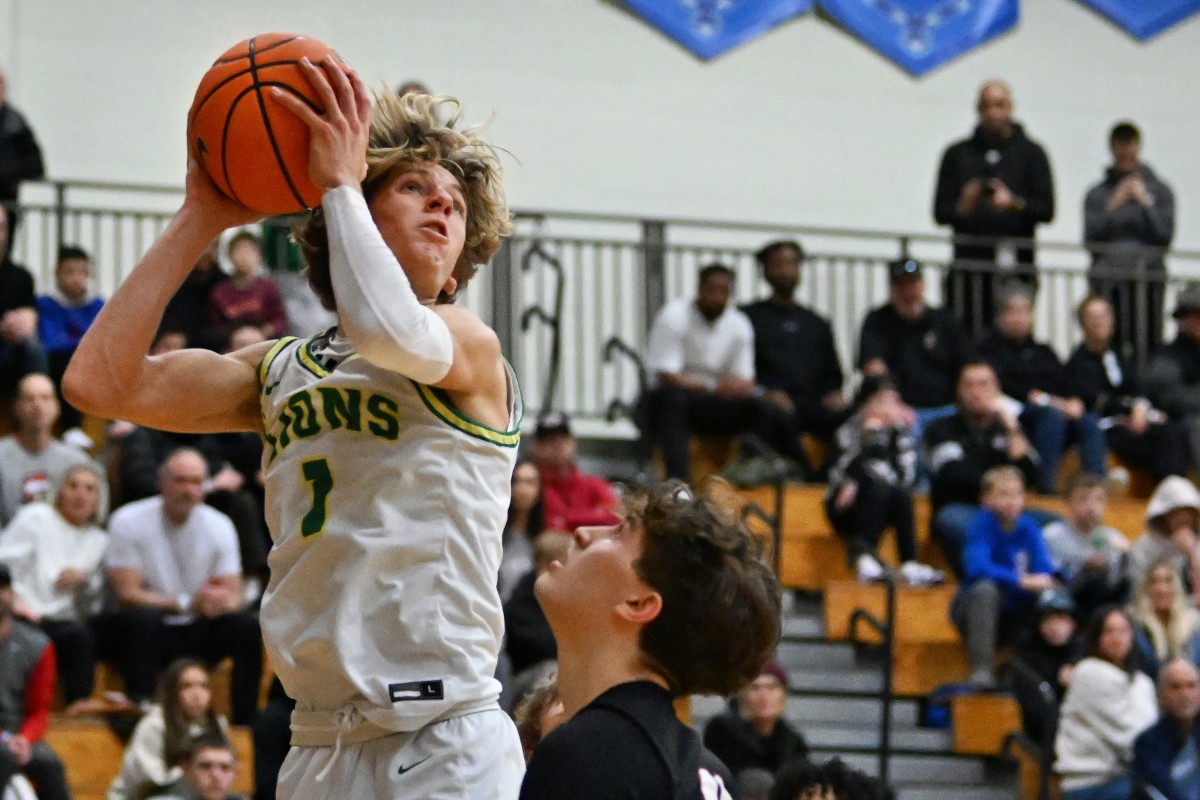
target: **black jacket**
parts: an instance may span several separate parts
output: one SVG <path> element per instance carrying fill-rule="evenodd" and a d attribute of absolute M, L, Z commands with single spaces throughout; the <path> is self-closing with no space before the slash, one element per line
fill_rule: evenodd
<path fill-rule="evenodd" d="M 9 260 L 5 260 L 0 251 L 0 315 L 17 308 L 35 307 L 36 301 L 32 275 L 23 267 Z"/>
<path fill-rule="evenodd" d="M 1034 484 L 1038 475 L 1038 465 L 1034 458 L 1029 455 L 1015 461 L 1008 456 L 1009 432 L 998 419 L 984 427 L 975 426 L 961 411 L 955 415 L 934 421 L 925 431 L 924 442 L 928 453 L 932 483 L 931 492 L 931 504 L 934 511 L 949 503 L 956 502 L 979 505 L 982 477 L 988 470 L 998 466 L 1011 465 L 1021 470 L 1028 486 Z"/>
<path fill-rule="evenodd" d="M 941 309 L 928 308 L 915 321 L 902 318 L 890 303 L 873 310 L 864 319 L 859 342 L 858 367 L 876 358 L 885 362 L 903 400 L 913 408 L 931 408 L 953 404 L 955 400 L 957 376 L 967 356 L 967 337 L 961 322 L 952 314 Z"/>
<path fill-rule="evenodd" d="M 806 759 L 808 755 L 808 746 L 802 735 L 785 720 L 780 717 L 770 735 L 761 736 L 741 714 L 735 711 L 727 711 L 710 719 L 704 730 L 704 745 L 724 762 L 735 777 L 748 768 L 764 769 L 774 774 L 793 761 Z"/>
<path fill-rule="evenodd" d="M 939 224 L 951 226 L 956 234 L 1005 237 L 1033 238 L 1036 224 L 1049 222 L 1054 216 L 1054 192 L 1052 172 L 1047 155 L 1040 145 L 1027 137 L 1022 126 L 1014 122 L 1009 139 L 999 139 L 986 134 L 978 126 L 970 138 L 954 143 L 944 152 L 939 170 L 934 205 L 934 219 Z M 1021 212 L 999 211 L 982 202 L 967 216 L 958 215 L 957 203 L 963 186 L 973 178 L 1000 178 L 1015 195 L 1026 201 Z M 960 245 L 955 247 L 955 258 L 989 260 L 994 259 L 994 248 L 975 245 Z M 1022 262 L 1032 262 L 1032 251 L 1021 251 L 1018 256 Z"/>
<path fill-rule="evenodd" d="M 1179 417 L 1200 414 L 1200 345 L 1181 333 L 1174 340 L 1161 349 L 1152 361 L 1145 377 L 1145 392 L 1154 405 L 1173 417 Z"/>
<path fill-rule="evenodd" d="M 993 331 L 977 344 L 977 356 L 991 365 L 995 371 L 1005 394 L 1021 402 L 1025 402 L 1030 392 L 1036 389 L 1056 396 L 1069 397 L 1077 396 L 1068 382 L 1062 365 L 1054 351 L 1048 346 L 1030 339 L 1019 341 L 1012 339 L 997 331 Z"/>
<path fill-rule="evenodd" d="M 1140 389 L 1135 375 L 1128 362 L 1113 350 L 1121 376 L 1120 382 L 1114 385 L 1103 363 L 1104 356 L 1093 352 L 1081 343 L 1071 355 L 1064 368 L 1073 394 L 1081 399 L 1087 408 L 1103 417 L 1127 414 L 1131 411 L 1133 399 L 1139 396 Z"/>
<path fill-rule="evenodd" d="M 826 320 L 810 310 L 796 304 L 784 305 L 767 299 L 742 307 L 754 327 L 756 380 L 759 384 L 769 389 L 779 389 L 789 394 L 802 416 L 808 410 L 820 407 L 821 400 L 827 393 L 841 389 L 844 377 L 836 352 L 832 329 Z"/>
<path fill-rule="evenodd" d="M 4 104 L 0 106 L 0 202 L 14 202 L 17 198 L 20 181 L 44 178 L 44 167 L 41 150 L 33 132 L 21 114 L 9 105 Z"/>

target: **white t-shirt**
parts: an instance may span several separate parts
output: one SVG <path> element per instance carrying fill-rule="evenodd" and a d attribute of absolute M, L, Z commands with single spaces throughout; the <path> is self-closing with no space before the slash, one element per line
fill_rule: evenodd
<path fill-rule="evenodd" d="M 193 596 L 210 578 L 242 574 L 237 534 L 232 522 L 226 515 L 204 504 L 196 506 L 182 525 L 177 526 L 165 519 L 161 495 L 124 505 L 112 514 L 109 525 L 111 539 L 107 560 L 108 567 L 137 569 L 142 573 L 144 588 L 172 597 Z M 180 615 L 174 622 L 187 622 L 186 615 Z"/>
<path fill-rule="evenodd" d="M 721 315 L 711 322 L 700 313 L 693 299 L 682 298 L 668 303 L 658 313 L 650 332 L 646 363 L 653 382 L 659 373 L 681 374 L 713 380 L 732 374 L 750 381 L 755 379 L 754 354 L 754 331 L 749 318 L 737 308 L 727 307 Z"/>

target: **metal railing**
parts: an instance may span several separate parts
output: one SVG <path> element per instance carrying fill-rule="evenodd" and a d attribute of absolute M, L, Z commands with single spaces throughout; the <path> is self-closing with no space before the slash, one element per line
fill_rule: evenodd
<path fill-rule="evenodd" d="M 878 645 L 883 661 L 881 669 L 881 687 L 878 695 L 881 703 L 881 714 L 878 751 L 878 776 L 885 786 L 888 782 L 892 742 L 892 708 L 894 697 L 894 684 L 895 628 L 897 597 L 897 589 L 894 576 L 886 573 L 883 579 L 886 593 L 885 615 L 882 621 L 862 607 L 855 608 L 849 619 L 849 639 L 856 645 L 871 645 L 866 639 L 860 636 L 858 630 L 860 623 L 866 625 L 882 638 Z"/>
<path fill-rule="evenodd" d="M 631 406 L 640 388 L 640 376 L 631 360 L 606 358 L 606 344 L 616 337 L 633 352 L 644 353 L 651 317 L 666 300 L 694 294 L 698 267 L 717 259 L 736 271 L 735 302 L 746 303 L 767 294 L 753 255 L 766 241 L 783 238 L 800 240 L 808 253 L 796 299 L 830 320 L 840 360 L 851 375 L 860 324 L 867 311 L 888 301 L 887 262 L 904 254 L 923 262 L 930 303 L 943 304 L 943 281 L 957 241 L 949 236 L 883 231 L 735 223 L 691 219 L 645 219 L 634 216 L 518 211 L 513 236 L 464 291 L 464 302 L 492 325 L 517 372 L 532 413 L 550 405 L 592 422 L 612 435 L 633 436 L 629 422 L 604 420 L 614 401 Z M 31 268 L 41 289 L 49 288 L 58 244 L 79 244 L 94 254 L 97 290 L 109 295 L 165 227 L 182 194 L 178 188 L 77 181 L 26 183 L 14 257 Z M 1064 358 L 1079 339 L 1074 319 L 1075 306 L 1089 291 L 1089 271 L 1096 254 L 1117 253 L 1119 247 L 1038 241 L 1039 288 L 1035 331 Z M 1200 252 L 1168 251 L 1168 277 L 1142 269 L 1138 284 L 1143 306 L 1159 298 L 1168 309 L 1181 282 L 1200 278 Z M 958 264 L 956 269 L 996 271 L 994 264 Z M 1159 251 L 1145 251 L 1146 262 L 1160 257 Z"/>

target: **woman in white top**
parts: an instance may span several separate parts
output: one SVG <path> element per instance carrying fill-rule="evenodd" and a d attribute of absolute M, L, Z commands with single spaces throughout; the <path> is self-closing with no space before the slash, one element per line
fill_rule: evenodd
<path fill-rule="evenodd" d="M 1063 800 L 1128 800 L 1132 787 L 1129 773 L 1134 739 L 1157 719 L 1157 704 L 1154 685 L 1150 678 L 1137 670 L 1134 664 L 1132 621 L 1123 609 L 1111 605 L 1100 608 L 1093 617 L 1086 634 L 1087 656 L 1077 664 L 1061 708 L 1059 727 L 1055 745 L 1056 759 L 1055 770 L 1060 775 Z"/>
<path fill-rule="evenodd" d="M 200 661 L 182 658 L 172 663 L 162 675 L 158 688 L 158 703 L 152 706 L 137 724 L 123 756 L 121 769 L 108 791 L 107 800 L 144 800 L 181 780 L 183 774 L 179 764 L 188 752 L 193 739 L 206 735 L 217 735 L 228 739 L 228 722 L 213 710 L 208 671 Z"/>
<path fill-rule="evenodd" d="M 107 509 L 107 484 L 99 467 L 90 462 L 69 468 L 49 503 L 31 503 L 21 507 L 0 538 L 0 561 L 11 568 L 15 598 L 14 613 L 40 626 L 54 642 L 57 657 L 58 675 L 68 704 L 92 695 L 96 662 L 95 638 L 88 622 L 99 610 L 104 588 L 102 562 L 109 540 L 102 526 Z"/>
<path fill-rule="evenodd" d="M 1138 584 L 1133 605 L 1133 616 L 1138 628 L 1136 645 L 1146 664 L 1151 665 L 1156 673 L 1158 666 L 1176 658 L 1183 658 L 1195 664 L 1200 656 L 1200 612 L 1191 607 L 1179 573 L 1171 559 L 1165 557 L 1153 563 Z"/>

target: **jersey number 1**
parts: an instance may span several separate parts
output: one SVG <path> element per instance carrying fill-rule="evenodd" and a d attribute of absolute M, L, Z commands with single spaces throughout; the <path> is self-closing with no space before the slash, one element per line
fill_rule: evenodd
<path fill-rule="evenodd" d="M 301 469 L 304 480 L 311 485 L 311 505 L 301 522 L 301 536 L 307 537 L 324 533 L 328 515 L 328 496 L 333 487 L 334 480 L 328 460 L 322 456 L 302 462 Z"/>

